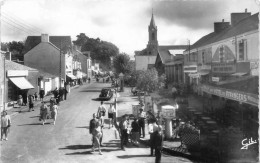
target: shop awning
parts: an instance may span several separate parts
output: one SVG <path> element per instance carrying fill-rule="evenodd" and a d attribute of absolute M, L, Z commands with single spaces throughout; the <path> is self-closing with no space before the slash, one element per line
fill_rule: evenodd
<path fill-rule="evenodd" d="M 26 78 L 22 77 L 16 77 L 12 78 L 9 78 L 16 86 L 23 90 L 24 89 L 33 89 L 34 87 L 33 86 Z"/>
<path fill-rule="evenodd" d="M 248 73 L 244 73 L 240 72 L 241 73 L 235 73 L 230 75 L 235 76 L 242 76 Z"/>
<path fill-rule="evenodd" d="M 198 72 L 200 76 L 201 75 L 205 75 L 209 74 L 210 70 L 203 70 Z"/>
<path fill-rule="evenodd" d="M 77 79 L 74 75 L 68 74 L 66 75 L 73 80 Z"/>
<path fill-rule="evenodd" d="M 197 73 L 191 73 L 190 72 L 189 77 L 194 78 L 198 78 L 199 76 L 199 74 Z"/>

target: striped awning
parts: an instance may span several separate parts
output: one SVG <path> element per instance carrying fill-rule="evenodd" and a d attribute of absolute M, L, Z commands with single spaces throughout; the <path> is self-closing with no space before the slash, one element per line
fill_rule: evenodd
<path fill-rule="evenodd" d="M 74 75 L 70 74 L 67 74 L 67 76 L 73 80 L 77 79 Z"/>
<path fill-rule="evenodd" d="M 22 77 L 12 77 L 14 78 L 9 78 L 16 86 L 23 90 L 26 89 L 33 89 L 34 87 L 33 86 L 26 78 Z"/>

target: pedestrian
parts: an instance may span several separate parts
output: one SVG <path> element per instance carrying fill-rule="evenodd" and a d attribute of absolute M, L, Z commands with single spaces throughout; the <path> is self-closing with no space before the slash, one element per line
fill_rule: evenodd
<path fill-rule="evenodd" d="M 101 144 L 100 140 L 102 136 L 102 134 L 103 134 L 101 130 L 102 130 L 101 127 L 102 123 L 100 119 L 98 119 L 98 120 L 95 127 L 93 131 L 93 143 L 92 152 L 95 152 L 95 147 L 98 147 L 99 153 L 101 155 L 102 155 L 101 148 L 100 149 Z"/>
<path fill-rule="evenodd" d="M 92 149 L 94 146 L 94 129 L 96 128 L 96 124 L 98 121 L 96 113 L 93 113 L 93 119 L 90 120 L 89 129 L 89 133 L 92 134 Z"/>
<path fill-rule="evenodd" d="M 17 103 L 20 108 L 21 108 L 21 107 L 23 104 L 23 100 L 22 95 L 19 95 L 18 98 Z M 20 111 L 21 113 L 21 110 Z"/>
<path fill-rule="evenodd" d="M 54 96 L 54 98 L 56 98 L 57 100 L 58 95 L 58 91 L 57 86 L 52 92 Z"/>
<path fill-rule="evenodd" d="M 5 134 L 5 138 L 4 140 L 6 140 L 7 142 L 8 138 L 8 134 L 10 130 L 11 123 L 11 119 L 10 115 L 8 115 L 6 111 L 3 111 L 3 114 L 1 118 L 1 142 L 3 139 L 3 134 L 4 136 Z"/>
<path fill-rule="evenodd" d="M 37 101 L 38 99 L 38 95 L 36 91 L 34 95 L 34 100 Z"/>
<path fill-rule="evenodd" d="M 57 102 L 54 102 L 52 107 L 50 107 L 51 115 L 52 120 L 53 118 L 53 124 L 54 126 L 57 118 L 58 111 L 58 107 L 56 103 Z"/>
<path fill-rule="evenodd" d="M 106 108 L 103 102 L 104 101 L 101 101 L 101 105 L 98 107 L 97 116 L 100 117 L 104 117 L 106 113 Z"/>
<path fill-rule="evenodd" d="M 125 147 L 123 147 L 127 145 L 127 140 L 128 142 L 127 137 L 127 122 L 126 115 L 124 115 L 123 114 L 122 119 L 119 124 L 119 129 L 121 130 L 119 130 L 121 141 L 121 149 L 124 150 L 125 150 Z"/>
<path fill-rule="evenodd" d="M 63 96 L 64 94 L 63 89 L 64 88 L 60 87 L 59 92 L 60 100 L 58 101 L 63 101 Z"/>
<path fill-rule="evenodd" d="M 67 100 L 67 94 L 70 92 L 68 90 L 71 88 L 67 88 L 70 86 L 66 85 L 64 89 L 64 100 Z"/>
<path fill-rule="evenodd" d="M 27 106 L 27 97 L 28 99 L 27 95 L 27 91 L 23 91 L 22 95 L 23 101 L 24 106 Z"/>
<path fill-rule="evenodd" d="M 176 98 L 177 90 L 173 85 L 172 90 L 172 96 L 174 100 Z"/>
<path fill-rule="evenodd" d="M 155 161 L 155 163 L 160 163 L 161 161 L 161 157 L 163 144 L 163 140 L 162 127 L 160 124 L 158 127 L 158 130 L 154 133 L 155 151 L 155 158 L 156 156 Z"/>
<path fill-rule="evenodd" d="M 132 140 L 134 144 L 138 144 L 139 142 L 139 135 L 140 137 L 139 132 L 140 129 L 138 128 L 140 128 L 136 117 L 135 116 L 134 120 L 131 125 L 132 128 L 131 132 L 132 138 Z"/>
<path fill-rule="evenodd" d="M 140 113 L 138 115 L 138 121 L 140 128 L 140 132 L 139 130 L 140 138 L 142 134 L 144 139 L 145 135 L 145 121 L 146 117 L 145 113 L 144 113 L 142 108 L 139 109 Z"/>
<path fill-rule="evenodd" d="M 42 125 L 44 125 L 46 121 L 47 118 L 48 110 L 47 106 L 43 100 L 41 107 L 40 108 L 40 119 L 38 120 L 42 121 Z"/>
<path fill-rule="evenodd" d="M 156 131 L 158 131 L 158 124 L 157 124 L 155 119 L 151 119 L 150 122 L 149 127 L 150 141 L 150 156 L 153 156 L 155 148 L 155 140 L 156 142 L 155 135 Z"/>
<path fill-rule="evenodd" d="M 88 78 L 88 83 L 90 83 L 90 79 L 91 80 L 89 76 Z"/>
<path fill-rule="evenodd" d="M 28 109 L 29 113 L 31 110 L 34 111 L 34 106 L 33 95 L 30 94 L 28 97 L 29 101 L 29 111 Z"/>
<path fill-rule="evenodd" d="M 39 91 L 40 99 L 42 102 L 45 94 L 45 91 L 41 88 L 40 93 Z"/>
<path fill-rule="evenodd" d="M 111 123 L 113 128 L 114 124 L 114 114 L 116 111 L 113 104 L 110 104 L 110 106 L 108 110 L 109 125 L 109 130 L 111 125 Z"/>

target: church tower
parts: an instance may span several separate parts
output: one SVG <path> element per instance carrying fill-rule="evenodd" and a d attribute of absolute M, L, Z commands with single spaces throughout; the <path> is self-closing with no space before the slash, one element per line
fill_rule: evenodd
<path fill-rule="evenodd" d="M 158 42 L 157 39 L 157 26 L 155 24 L 153 13 L 152 11 L 152 17 L 150 23 L 150 25 L 148 27 L 149 38 L 147 46 L 147 49 L 148 55 L 157 55 Z"/>

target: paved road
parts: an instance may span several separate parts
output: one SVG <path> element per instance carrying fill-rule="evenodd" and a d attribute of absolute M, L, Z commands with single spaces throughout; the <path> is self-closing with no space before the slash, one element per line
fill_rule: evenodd
<path fill-rule="evenodd" d="M 73 89 L 68 98 L 68 100 L 61 103 L 57 118 L 56 125 L 48 124 L 42 126 L 39 120 L 39 107 L 33 112 L 23 112 L 12 118 L 12 124 L 11 131 L 9 135 L 9 141 L 1 141 L 1 159 L 3 163 L 43 163 L 55 163 L 102 162 L 112 161 L 115 162 L 154 162 L 154 157 L 149 157 L 149 148 L 142 146 L 138 148 L 134 147 L 130 147 L 123 151 L 119 149 L 119 140 L 114 129 L 108 129 L 107 124 L 104 130 L 104 143 L 107 147 L 102 147 L 103 156 L 97 153 L 91 153 L 91 137 L 88 132 L 88 125 L 93 113 L 96 112 L 100 103 L 96 101 L 90 100 L 97 97 L 102 87 L 109 86 L 108 84 L 100 83 L 93 83 L 91 84 L 86 84 L 77 88 Z M 161 162 L 190 162 L 188 159 L 169 156 L 164 156 Z M 52 122 L 52 120 L 48 120 L 48 122 Z"/>

